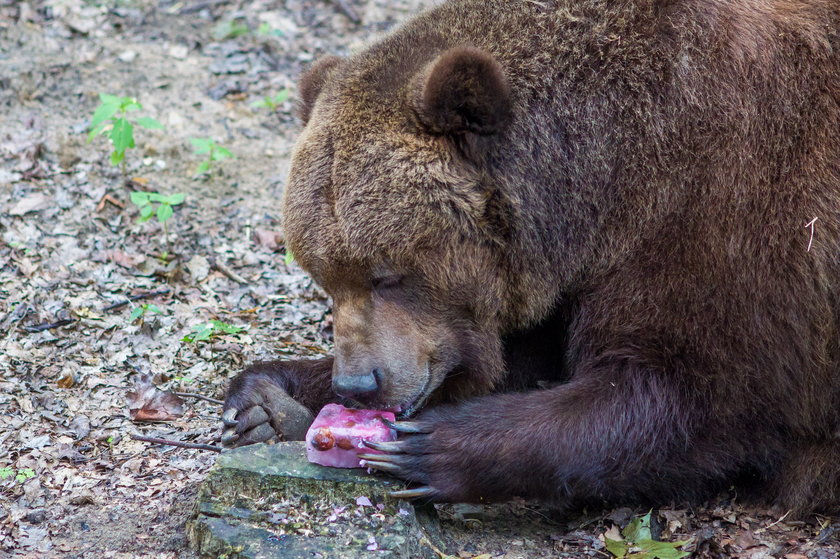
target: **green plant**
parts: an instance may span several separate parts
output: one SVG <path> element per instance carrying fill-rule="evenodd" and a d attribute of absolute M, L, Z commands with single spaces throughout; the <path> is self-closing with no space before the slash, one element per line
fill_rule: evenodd
<path fill-rule="evenodd" d="M 291 250 L 287 247 L 286 247 L 284 259 L 284 263 L 288 266 L 294 261 L 294 256 Z"/>
<path fill-rule="evenodd" d="M 167 256 L 169 247 L 167 222 L 174 214 L 173 206 L 179 205 L 183 203 L 185 199 L 185 195 L 181 193 L 173 194 L 166 196 L 156 192 L 146 192 L 136 191 L 131 193 L 131 201 L 140 209 L 140 216 L 136 222 L 141 223 L 146 222 L 156 215 L 158 221 L 162 226 L 164 234 L 164 240 L 167 246 Z"/>
<path fill-rule="evenodd" d="M 267 36 L 271 36 L 280 37 L 284 36 L 283 30 L 278 29 L 273 29 L 268 22 L 262 22 L 258 27 L 256 32 L 258 36 L 266 37 Z"/>
<path fill-rule="evenodd" d="M 287 88 L 273 95 L 267 95 L 257 101 L 251 103 L 251 108 L 267 108 L 274 112 L 282 103 L 288 99 L 290 92 Z"/>
<path fill-rule="evenodd" d="M 185 335 L 182 339 L 183 342 L 194 343 L 201 341 L 208 341 L 214 336 L 222 334 L 238 334 L 246 330 L 246 327 L 235 326 L 216 319 L 213 319 L 207 322 L 192 326 L 193 333 Z"/>
<path fill-rule="evenodd" d="M 100 104 L 95 110 L 91 120 L 88 142 L 92 141 L 94 137 L 107 132 L 113 148 L 110 158 L 111 165 L 120 165 L 122 174 L 126 175 L 125 154 L 127 149 L 135 147 L 134 128 L 128 116 L 130 112 L 141 110 L 142 106 L 133 97 L 123 97 L 100 93 Z M 135 124 L 147 129 L 164 129 L 163 125 L 154 118 L 146 116 L 133 119 Z"/>
<path fill-rule="evenodd" d="M 248 33 L 250 30 L 248 26 L 244 23 L 235 19 L 219 22 L 213 29 L 213 37 L 217 40 L 223 40 L 235 38 Z"/>
<path fill-rule="evenodd" d="M 133 309 L 129 317 L 129 323 L 133 323 L 138 319 L 144 316 L 148 313 L 164 314 L 162 310 L 157 306 L 153 304 L 149 303 L 145 303 L 138 306 Z"/>
<path fill-rule="evenodd" d="M 35 477 L 35 473 L 30 467 L 16 470 L 10 467 L 2 467 L 0 470 L 0 480 L 5 480 L 13 476 L 17 483 L 22 483 L 31 478 Z"/>
<path fill-rule="evenodd" d="M 209 171 L 214 161 L 220 161 L 225 159 L 234 157 L 233 153 L 209 138 L 190 138 L 190 141 L 193 146 L 195 154 L 202 155 L 206 155 L 206 159 L 200 163 L 196 170 L 196 175 L 200 175 Z"/>
<path fill-rule="evenodd" d="M 605 536 L 605 545 L 608 551 L 617 558 L 638 559 L 678 559 L 688 556 L 689 552 L 681 551 L 676 548 L 686 545 L 689 541 L 680 541 L 671 543 L 653 540 L 650 528 L 650 511 L 646 515 L 634 518 L 621 533 L 624 539 L 613 539 Z"/>

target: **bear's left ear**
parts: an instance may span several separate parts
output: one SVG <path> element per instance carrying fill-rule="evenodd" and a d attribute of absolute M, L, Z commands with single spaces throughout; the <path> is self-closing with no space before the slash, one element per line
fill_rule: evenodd
<path fill-rule="evenodd" d="M 421 75 L 419 87 L 414 88 L 414 105 L 420 120 L 432 133 L 453 134 L 471 132 L 481 135 L 489 135 L 499 132 L 511 118 L 510 90 L 500 64 L 489 54 L 482 50 L 469 46 L 459 46 L 443 52 Z"/>

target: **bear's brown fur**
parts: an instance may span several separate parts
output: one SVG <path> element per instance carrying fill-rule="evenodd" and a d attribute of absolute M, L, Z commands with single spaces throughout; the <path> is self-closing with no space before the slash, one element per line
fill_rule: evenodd
<path fill-rule="evenodd" d="M 735 481 L 753 487 L 765 501 L 800 510 L 836 510 L 840 501 L 840 300 L 840 5 L 834 0 L 540 0 L 454 0 L 414 20 L 358 56 L 322 60 L 301 80 L 302 116 L 307 123 L 295 152 L 285 200 L 285 231 L 297 260 L 334 299 L 336 358 L 309 362 L 279 362 L 255 366 L 233 381 L 226 404 L 227 444 L 246 444 L 274 436 L 300 437 L 302 428 L 283 427 L 288 418 L 307 418 L 336 393 L 373 407 L 401 406 L 407 416 L 428 405 L 403 428 L 409 432 L 371 463 L 423 486 L 408 495 L 455 501 L 533 497 L 564 503 L 663 501 L 706 496 Z"/>

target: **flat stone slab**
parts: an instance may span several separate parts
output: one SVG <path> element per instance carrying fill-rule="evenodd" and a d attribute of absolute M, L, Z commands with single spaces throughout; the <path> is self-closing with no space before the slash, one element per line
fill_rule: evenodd
<path fill-rule="evenodd" d="M 191 518 L 187 523 L 187 533 L 191 546 L 200 556 L 257 559 L 279 558 L 380 559 L 433 559 L 437 557 L 429 542 L 440 543 L 434 508 L 416 508 L 412 504 L 389 497 L 387 492 L 405 487 L 402 482 L 379 474 L 370 474 L 362 469 L 327 468 L 307 462 L 304 442 L 286 442 L 272 445 L 260 444 L 223 451 L 202 486 Z"/>

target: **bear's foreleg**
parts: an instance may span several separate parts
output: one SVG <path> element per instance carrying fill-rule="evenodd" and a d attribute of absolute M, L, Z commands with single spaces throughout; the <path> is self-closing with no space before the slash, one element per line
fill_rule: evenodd
<path fill-rule="evenodd" d="M 718 486 L 731 474 L 737 461 L 722 440 L 725 434 L 704 432 L 705 407 L 663 373 L 624 369 L 610 373 L 591 373 L 549 390 L 486 396 L 461 403 L 428 409 L 414 420 L 395 424 L 402 433 L 399 441 L 368 445 L 387 453 L 363 455 L 369 467 L 389 472 L 421 486 L 396 493 L 400 497 L 459 502 L 495 501 L 517 496 L 564 504 L 598 501 L 652 501 L 692 496 Z"/>

